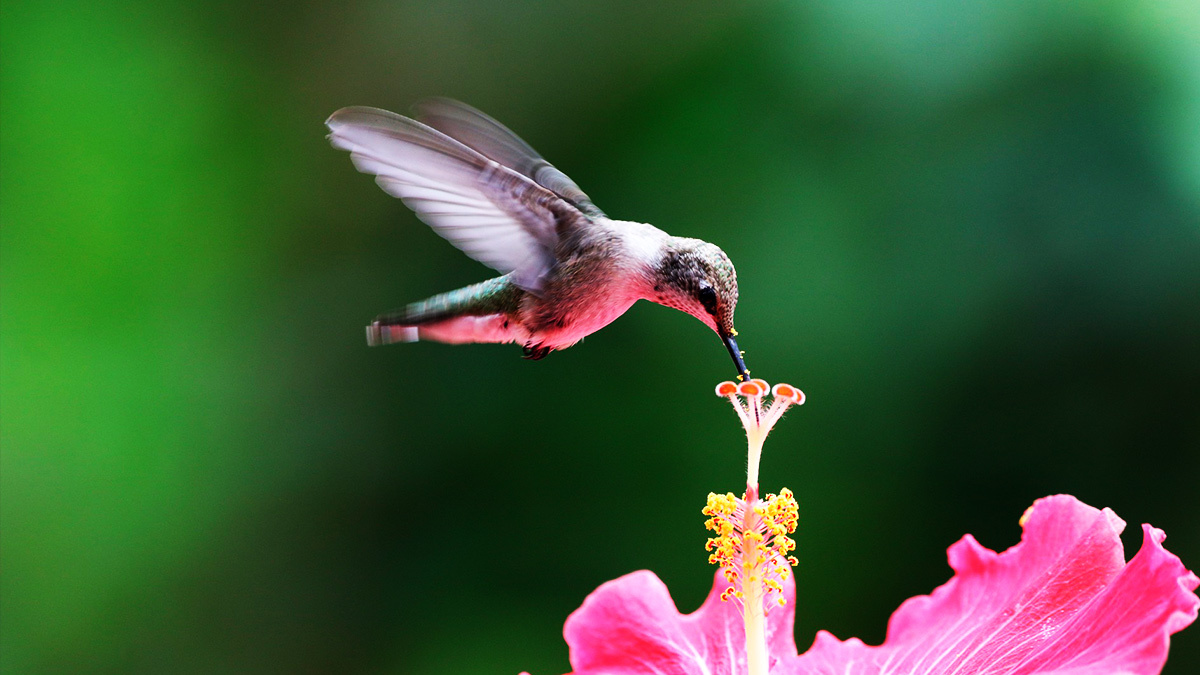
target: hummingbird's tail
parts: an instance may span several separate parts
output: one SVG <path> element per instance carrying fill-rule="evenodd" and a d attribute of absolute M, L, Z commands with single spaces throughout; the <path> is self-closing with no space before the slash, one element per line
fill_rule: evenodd
<path fill-rule="evenodd" d="M 437 295 L 422 301 L 411 304 L 402 310 L 381 314 L 365 329 L 368 345 L 373 346 L 429 340 L 450 343 L 485 342 L 510 342 L 519 339 L 520 326 L 509 318 L 519 309 L 521 295 L 525 292 L 511 283 L 506 275 L 460 289 Z"/>
<path fill-rule="evenodd" d="M 366 326 L 366 336 L 368 345 L 373 347 L 398 343 L 407 343 L 419 341 L 419 330 L 416 326 L 386 325 L 377 320 Z"/>

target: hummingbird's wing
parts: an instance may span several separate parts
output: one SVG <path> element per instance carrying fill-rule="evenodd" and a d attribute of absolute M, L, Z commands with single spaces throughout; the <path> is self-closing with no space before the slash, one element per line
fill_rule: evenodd
<path fill-rule="evenodd" d="M 487 157 L 524 175 L 567 200 L 589 217 L 601 217 L 605 215 L 571 179 L 540 156 L 531 146 L 502 124 L 479 110 L 455 100 L 443 98 L 431 98 L 418 102 L 414 107 L 418 119 L 425 124 L 457 140 Z"/>
<path fill-rule="evenodd" d="M 383 110 L 361 106 L 338 110 L 325 122 L 331 131 L 329 139 L 334 147 L 349 151 L 357 170 L 375 175 L 377 183 L 390 194 L 403 200 L 420 218 L 467 255 L 511 277 L 514 284 L 530 292 L 540 293 L 544 277 L 555 263 L 554 253 L 560 236 L 591 223 L 586 216 L 565 199 L 518 172 L 417 121 Z"/>

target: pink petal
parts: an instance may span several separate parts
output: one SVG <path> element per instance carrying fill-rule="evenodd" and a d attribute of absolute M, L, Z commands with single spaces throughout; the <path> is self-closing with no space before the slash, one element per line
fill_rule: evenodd
<path fill-rule="evenodd" d="M 570 661 L 577 675 L 608 674 L 735 675 L 746 671 L 743 621 L 737 603 L 721 601 L 719 595 L 728 585 L 720 572 L 716 573 L 713 589 L 701 607 L 689 616 L 680 614 L 662 581 L 650 571 L 638 571 L 603 584 L 567 620 L 563 631 L 570 650 Z M 768 649 L 773 661 L 781 657 L 796 657 L 793 633 L 794 584 L 790 576 L 784 584 L 784 594 L 789 606 L 775 608 L 769 613 L 767 623 Z"/>
<path fill-rule="evenodd" d="M 782 664 L 778 672 L 865 675 L 896 673 L 950 674 L 1129 673 L 1136 675 L 1158 673 L 1166 659 L 1170 635 L 1195 621 L 1200 601 L 1193 592 L 1200 580 L 1162 547 L 1163 532 L 1145 525 L 1142 549 L 1126 566 L 1119 535 L 1125 523 L 1109 510 L 1097 510 L 1066 494 L 1038 500 L 1032 508 L 1020 543 L 1000 554 L 980 546 L 969 534 L 948 549 L 948 557 L 955 577 L 929 595 L 906 600 L 892 617 L 884 645 L 871 647 L 854 638 L 843 643 L 822 630 L 807 653 Z"/>

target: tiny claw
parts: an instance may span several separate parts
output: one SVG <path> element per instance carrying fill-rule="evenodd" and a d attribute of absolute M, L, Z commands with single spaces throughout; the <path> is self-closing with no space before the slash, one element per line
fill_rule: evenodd
<path fill-rule="evenodd" d="M 540 345 L 535 346 L 531 345 L 525 345 L 522 349 L 524 359 L 536 361 L 542 359 L 551 352 L 551 348 Z"/>

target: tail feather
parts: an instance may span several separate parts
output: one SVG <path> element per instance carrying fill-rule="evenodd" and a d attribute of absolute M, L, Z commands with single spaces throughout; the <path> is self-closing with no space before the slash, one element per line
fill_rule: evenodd
<path fill-rule="evenodd" d="M 420 340 L 417 326 L 389 325 L 382 324 L 380 321 L 376 321 L 366 327 L 367 344 L 372 347 L 398 343 L 410 343 Z"/>
<path fill-rule="evenodd" d="M 528 342 L 531 334 L 516 322 L 510 321 L 503 313 L 481 316 L 461 316 L 416 326 L 385 325 L 377 321 L 367 327 L 367 341 L 370 346 L 380 346 L 389 344 L 421 341 L 425 340 L 450 344 Z"/>
<path fill-rule="evenodd" d="M 380 315 L 366 328 L 367 344 L 371 346 L 413 342 L 423 339 L 445 342 L 486 342 L 511 341 L 509 323 L 505 317 L 508 313 L 515 312 L 524 291 L 510 283 L 506 275 L 464 288 L 437 295 L 422 301 L 408 305 L 405 309 Z"/>

